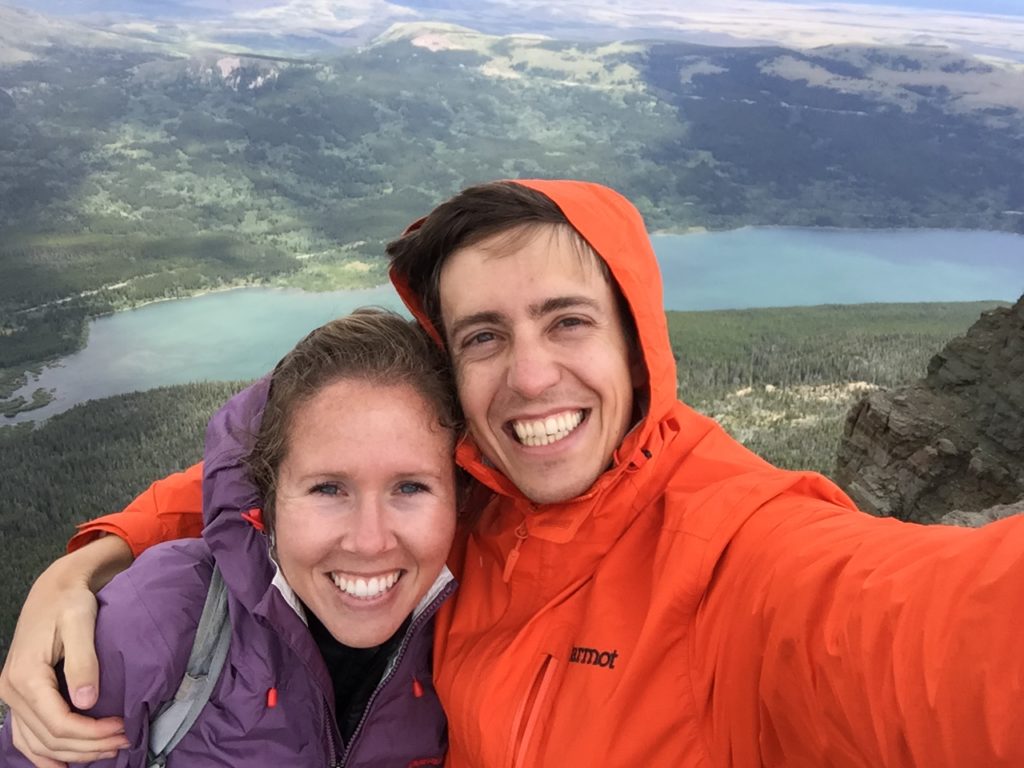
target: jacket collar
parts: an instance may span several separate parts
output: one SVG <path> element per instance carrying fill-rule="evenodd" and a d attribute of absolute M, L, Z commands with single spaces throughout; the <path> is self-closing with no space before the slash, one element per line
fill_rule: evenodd
<path fill-rule="evenodd" d="M 308 627 L 308 621 L 303 604 L 286 579 L 275 559 L 274 560 L 275 573 L 270 586 L 281 594 L 282 598 Z M 454 581 L 454 576 L 447 566 L 444 566 L 427 592 L 420 600 L 412 613 L 413 622 L 430 607 L 445 588 Z"/>

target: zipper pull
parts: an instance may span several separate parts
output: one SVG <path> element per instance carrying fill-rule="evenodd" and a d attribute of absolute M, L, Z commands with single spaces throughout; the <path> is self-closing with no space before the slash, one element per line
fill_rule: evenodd
<path fill-rule="evenodd" d="M 519 557 L 521 546 L 529 534 L 524 520 L 517 528 L 515 532 L 517 539 L 515 545 L 508 555 L 503 572 L 503 579 L 504 583 L 508 583 Z"/>

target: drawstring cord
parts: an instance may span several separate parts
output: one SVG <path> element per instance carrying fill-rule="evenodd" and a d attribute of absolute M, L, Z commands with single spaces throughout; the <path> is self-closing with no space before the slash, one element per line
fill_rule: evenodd
<path fill-rule="evenodd" d="M 517 528 L 515 532 L 517 539 L 515 545 L 508 555 L 503 572 L 503 579 L 504 583 L 508 583 L 519 557 L 522 544 L 529 534 L 524 520 Z"/>

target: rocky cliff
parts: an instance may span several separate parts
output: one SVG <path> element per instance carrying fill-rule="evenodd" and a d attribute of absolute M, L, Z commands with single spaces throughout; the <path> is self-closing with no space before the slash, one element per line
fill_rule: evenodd
<path fill-rule="evenodd" d="M 1024 510 L 1024 296 L 1012 307 L 988 311 L 962 336 L 950 342 L 929 364 L 927 376 L 917 384 L 902 389 L 871 392 L 855 405 L 848 416 L 838 454 L 836 478 L 862 509 L 873 514 L 923 522 L 946 522 L 975 525 Z"/>

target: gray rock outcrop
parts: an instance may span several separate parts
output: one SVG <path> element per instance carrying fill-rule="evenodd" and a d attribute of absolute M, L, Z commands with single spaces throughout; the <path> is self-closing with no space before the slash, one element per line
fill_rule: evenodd
<path fill-rule="evenodd" d="M 1014 515 L 1024 513 L 1024 499 L 1016 503 L 1005 505 L 997 505 L 980 511 L 972 512 L 960 510 L 955 510 L 944 515 L 939 520 L 939 524 L 958 525 L 968 527 L 979 527 L 988 523 Z"/>
<path fill-rule="evenodd" d="M 836 479 L 865 512 L 920 522 L 950 522 L 958 524 L 978 524 L 1024 509 L 1024 296 L 1012 307 L 985 312 L 965 335 L 950 342 L 929 364 L 927 376 L 921 382 L 903 389 L 871 392 L 854 406 L 847 418 L 837 460 Z"/>

